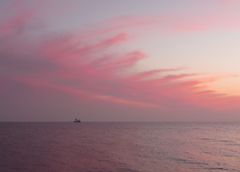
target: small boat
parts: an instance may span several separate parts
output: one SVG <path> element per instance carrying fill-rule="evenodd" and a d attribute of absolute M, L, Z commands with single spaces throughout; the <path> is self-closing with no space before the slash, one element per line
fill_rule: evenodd
<path fill-rule="evenodd" d="M 81 123 L 81 120 L 76 118 L 75 118 L 73 122 L 76 123 Z"/>

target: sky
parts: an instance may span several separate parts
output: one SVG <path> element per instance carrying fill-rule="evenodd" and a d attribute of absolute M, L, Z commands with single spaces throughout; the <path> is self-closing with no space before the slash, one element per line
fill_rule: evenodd
<path fill-rule="evenodd" d="M 240 48 L 240 1 L 234 0 L 113 0 L 0 0 L 0 121 L 70 121 L 75 118 L 79 118 L 85 121 L 240 121 Z"/>

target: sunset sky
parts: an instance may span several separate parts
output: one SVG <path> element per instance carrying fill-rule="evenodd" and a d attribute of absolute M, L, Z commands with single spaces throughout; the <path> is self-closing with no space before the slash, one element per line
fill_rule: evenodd
<path fill-rule="evenodd" d="M 234 0 L 0 0 L 0 9 L 0 121 L 58 121 L 71 120 L 76 117 L 86 121 L 240 121 L 240 0 Z"/>

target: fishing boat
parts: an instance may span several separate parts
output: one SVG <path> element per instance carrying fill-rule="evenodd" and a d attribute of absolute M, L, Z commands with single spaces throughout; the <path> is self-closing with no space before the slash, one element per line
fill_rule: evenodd
<path fill-rule="evenodd" d="M 73 122 L 76 123 L 81 123 L 81 120 L 76 118 L 75 118 Z"/>

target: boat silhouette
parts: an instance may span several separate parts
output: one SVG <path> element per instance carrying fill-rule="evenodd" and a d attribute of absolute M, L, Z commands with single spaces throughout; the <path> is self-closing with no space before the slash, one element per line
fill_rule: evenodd
<path fill-rule="evenodd" d="M 76 118 L 75 118 L 73 122 L 76 123 L 81 123 L 81 120 Z"/>

